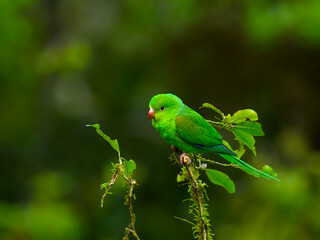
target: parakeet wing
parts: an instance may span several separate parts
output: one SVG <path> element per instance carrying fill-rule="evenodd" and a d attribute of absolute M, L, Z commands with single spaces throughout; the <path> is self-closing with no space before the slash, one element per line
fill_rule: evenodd
<path fill-rule="evenodd" d="M 175 120 L 176 130 L 176 134 L 187 143 L 194 145 L 198 147 L 202 147 L 211 148 L 222 144 L 221 137 L 217 132 L 202 116 L 190 109 L 183 112 L 178 115 Z"/>

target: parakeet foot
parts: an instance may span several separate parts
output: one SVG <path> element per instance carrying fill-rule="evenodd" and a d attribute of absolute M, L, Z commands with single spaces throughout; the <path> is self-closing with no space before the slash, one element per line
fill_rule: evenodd
<path fill-rule="evenodd" d="M 185 163 L 189 163 L 187 164 L 191 163 L 191 159 L 185 154 L 187 153 L 183 153 L 182 155 L 181 153 L 180 160 L 181 165 L 184 165 Z"/>
<path fill-rule="evenodd" d="M 173 152 L 177 151 L 177 148 L 173 145 L 171 145 L 171 148 Z"/>

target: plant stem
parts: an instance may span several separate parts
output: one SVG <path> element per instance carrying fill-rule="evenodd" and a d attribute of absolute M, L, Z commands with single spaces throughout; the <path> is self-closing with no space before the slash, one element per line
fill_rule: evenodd
<path fill-rule="evenodd" d="M 106 196 L 111 188 L 115 182 L 118 176 L 119 172 L 118 168 L 114 173 L 109 182 L 108 188 L 107 188 L 105 192 L 102 196 L 101 201 L 101 207 L 103 207 L 104 201 L 105 196 Z"/>
<path fill-rule="evenodd" d="M 208 162 L 213 164 L 222 165 L 220 166 L 225 166 L 229 167 L 229 166 L 237 168 L 240 168 L 236 165 L 231 163 L 227 164 L 221 163 L 213 160 L 202 158 L 201 157 L 201 161 L 204 162 Z"/>
<path fill-rule="evenodd" d="M 130 185 L 128 194 L 125 196 L 126 200 L 125 205 L 127 205 L 129 209 L 130 219 L 130 223 L 127 229 L 133 236 L 136 240 L 140 240 L 140 239 L 137 234 L 135 228 L 135 215 L 133 211 L 132 202 L 133 202 L 132 199 L 134 198 L 133 191 L 134 185 L 137 185 L 136 180 L 127 177 L 121 165 L 121 166 L 120 170 L 123 177 L 129 184 Z"/>
<path fill-rule="evenodd" d="M 192 190 L 195 196 L 197 202 L 199 214 L 199 222 L 201 230 L 200 235 L 200 239 L 203 240 L 207 240 L 208 238 L 207 228 L 206 223 L 204 219 L 204 216 L 203 211 L 204 213 L 202 198 L 202 185 L 201 187 L 195 178 L 189 165 L 189 164 L 186 163 L 185 165 L 188 173 L 190 177 L 190 181 L 192 182 Z"/>
<path fill-rule="evenodd" d="M 128 197 L 128 201 L 130 216 L 131 221 L 130 225 L 131 227 L 130 231 L 134 237 L 138 240 L 140 240 L 140 239 L 137 234 L 135 228 L 135 215 L 133 211 L 132 203 L 133 193 L 132 195 L 133 188 L 136 183 L 136 181 L 132 179 L 130 179 L 130 187 Z"/>

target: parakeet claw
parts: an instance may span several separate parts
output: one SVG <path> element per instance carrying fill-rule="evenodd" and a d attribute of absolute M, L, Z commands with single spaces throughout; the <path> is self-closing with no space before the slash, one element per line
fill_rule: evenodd
<path fill-rule="evenodd" d="M 181 165 L 184 165 L 185 163 L 189 163 L 187 164 L 191 163 L 191 159 L 185 154 L 187 153 L 183 153 L 182 155 L 181 153 L 180 160 Z"/>
<path fill-rule="evenodd" d="M 171 148 L 174 153 L 177 149 L 174 145 L 171 145 Z"/>

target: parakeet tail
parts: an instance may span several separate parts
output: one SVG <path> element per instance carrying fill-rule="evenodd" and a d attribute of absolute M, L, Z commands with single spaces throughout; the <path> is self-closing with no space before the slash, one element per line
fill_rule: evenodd
<path fill-rule="evenodd" d="M 240 159 L 233 155 L 223 154 L 218 154 L 221 156 L 233 164 L 234 164 L 240 167 L 246 171 L 252 174 L 257 177 L 262 177 L 272 182 L 275 180 L 276 181 L 281 181 L 276 178 L 269 175 L 253 167 Z"/>

